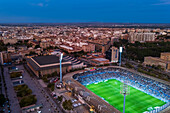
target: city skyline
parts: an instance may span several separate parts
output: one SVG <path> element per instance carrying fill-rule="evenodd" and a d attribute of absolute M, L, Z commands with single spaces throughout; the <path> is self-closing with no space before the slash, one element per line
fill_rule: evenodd
<path fill-rule="evenodd" d="M 11 0 L 6 0 L 4 1 L 0 1 L 0 23 L 76 23 L 83 22 L 81 23 L 91 22 L 114 23 L 170 23 L 170 15 L 168 15 L 168 12 L 170 12 L 170 0 L 149 0 L 151 1 L 144 0 L 140 1 L 132 0 L 118 0 L 120 1 L 112 0 L 94 0 L 92 1 L 88 0 L 84 1 L 74 0 L 66 0 L 62 1 L 54 0 L 31 0 L 23 1 L 19 0 L 15 1 Z"/>
<path fill-rule="evenodd" d="M 161 113 L 169 113 L 170 109 L 170 47 L 170 0 L 0 0 L 0 113 L 91 113 Z"/>

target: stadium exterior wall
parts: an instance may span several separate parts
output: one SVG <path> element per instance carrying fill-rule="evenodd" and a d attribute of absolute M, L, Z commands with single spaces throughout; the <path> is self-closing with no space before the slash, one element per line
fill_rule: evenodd
<path fill-rule="evenodd" d="M 71 78 L 64 78 L 64 80 L 63 78 L 66 89 L 70 90 L 70 91 L 75 94 L 71 94 L 77 98 L 82 97 L 83 99 L 89 107 L 92 106 L 96 107 L 95 108 L 95 111 L 99 113 L 121 113 L 121 112 L 99 97 L 84 86 L 75 80 Z M 86 96 L 87 93 L 91 94 L 90 95 Z M 70 83 L 68 82 L 69 80 L 70 82 Z M 90 99 L 90 100 L 88 99 L 89 97 Z"/>

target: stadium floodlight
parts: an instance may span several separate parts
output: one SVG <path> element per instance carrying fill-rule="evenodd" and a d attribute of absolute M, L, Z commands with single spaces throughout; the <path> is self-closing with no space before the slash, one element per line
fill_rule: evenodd
<path fill-rule="evenodd" d="M 124 82 L 120 87 L 120 94 L 123 94 L 124 96 L 124 100 L 123 109 L 123 113 L 125 113 L 125 105 L 126 95 L 129 95 L 130 93 L 130 87 L 129 87 L 127 82 Z"/>
<path fill-rule="evenodd" d="M 63 53 L 61 53 L 60 56 L 60 83 L 62 83 L 62 63 Z"/>
<path fill-rule="evenodd" d="M 121 66 L 121 54 L 123 50 L 123 47 L 120 47 L 119 50 L 120 54 L 119 59 L 119 66 Z"/>

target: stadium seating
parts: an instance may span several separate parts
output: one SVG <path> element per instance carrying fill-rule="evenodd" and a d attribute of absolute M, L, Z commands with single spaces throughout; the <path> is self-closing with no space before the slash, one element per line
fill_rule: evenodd
<path fill-rule="evenodd" d="M 170 88 L 169 86 L 162 83 L 146 77 L 142 76 L 138 74 L 133 73 L 124 69 L 116 68 L 109 67 L 109 68 L 104 69 L 100 69 L 93 71 L 87 71 L 83 73 L 76 74 L 72 77 L 83 85 L 87 85 L 89 84 L 96 83 L 110 79 L 114 79 L 118 80 L 122 82 L 125 82 L 125 80 L 128 84 L 129 85 L 146 93 L 159 99 L 160 99 L 165 102 L 170 102 Z"/>

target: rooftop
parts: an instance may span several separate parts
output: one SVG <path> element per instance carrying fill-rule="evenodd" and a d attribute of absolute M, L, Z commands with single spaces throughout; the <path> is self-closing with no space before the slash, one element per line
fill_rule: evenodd
<path fill-rule="evenodd" d="M 149 58 L 149 59 L 161 62 L 166 63 L 170 63 L 170 61 L 164 60 L 158 57 L 153 57 L 149 56 L 144 58 L 147 58 L 145 59 Z"/>
<path fill-rule="evenodd" d="M 170 52 L 163 52 L 165 53 L 161 53 L 161 55 L 170 55 Z"/>
<path fill-rule="evenodd" d="M 51 55 L 47 56 L 41 56 L 33 57 L 32 59 L 36 61 L 39 65 L 45 65 L 50 64 L 59 63 L 59 57 L 58 57 L 54 55 Z M 66 61 L 61 61 L 64 62 Z"/>
<path fill-rule="evenodd" d="M 36 70 L 41 70 L 46 69 L 59 67 L 60 63 L 59 62 L 59 57 L 54 55 L 50 55 L 48 56 L 39 56 L 27 59 L 27 60 L 32 67 Z M 67 60 L 63 59 L 62 62 L 62 66 L 67 66 L 71 65 L 71 62 Z"/>
<path fill-rule="evenodd" d="M 102 58 L 96 58 L 93 60 L 102 61 L 108 61 L 108 59 Z"/>

